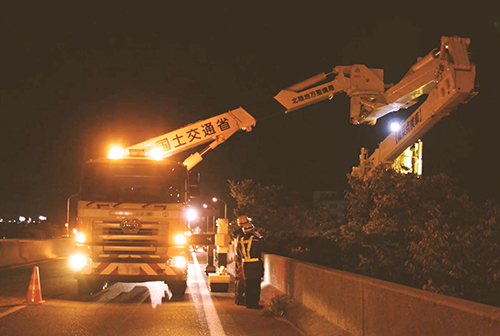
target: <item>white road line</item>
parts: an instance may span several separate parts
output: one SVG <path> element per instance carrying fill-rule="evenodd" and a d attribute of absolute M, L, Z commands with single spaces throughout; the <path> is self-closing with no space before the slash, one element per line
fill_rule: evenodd
<path fill-rule="evenodd" d="M 21 305 L 19 306 L 13 307 L 8 309 L 2 313 L 0 313 L 0 318 L 1 318 L 14 312 L 24 308 L 28 306 L 24 305 Z"/>
<path fill-rule="evenodd" d="M 195 274 L 194 272 L 195 279 L 195 283 L 197 284 L 202 300 L 203 309 L 209 330 L 210 334 L 216 336 L 222 335 L 226 335 L 223 328 L 219 317 L 216 310 L 210 294 L 204 280 L 202 272 L 200 266 L 196 257 L 195 253 L 192 253 L 192 259 L 193 259 Z"/>

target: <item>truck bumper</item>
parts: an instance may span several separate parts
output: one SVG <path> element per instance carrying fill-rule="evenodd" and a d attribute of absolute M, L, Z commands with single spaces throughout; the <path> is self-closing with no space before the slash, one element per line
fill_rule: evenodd
<path fill-rule="evenodd" d="M 167 283 L 174 282 L 179 282 L 188 280 L 186 275 L 161 275 L 156 276 L 132 275 L 110 275 L 88 274 L 76 273 L 74 277 L 78 280 L 94 281 L 103 282 L 137 282 L 158 281 L 162 281 Z"/>
<path fill-rule="evenodd" d="M 160 281 L 170 282 L 175 281 L 187 281 L 187 267 L 175 267 L 162 262 L 154 262 L 150 259 L 146 263 L 143 258 L 139 258 L 134 262 L 129 259 L 125 262 L 119 262 L 115 259 L 109 262 L 104 261 L 94 262 L 84 266 L 82 269 L 74 274 L 75 279 L 79 280 L 129 282 Z"/>

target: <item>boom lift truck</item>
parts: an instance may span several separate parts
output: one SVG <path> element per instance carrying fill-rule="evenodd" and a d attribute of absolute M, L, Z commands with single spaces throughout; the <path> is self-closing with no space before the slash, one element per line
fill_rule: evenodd
<path fill-rule="evenodd" d="M 90 161 L 85 165 L 80 193 L 78 198 L 77 249 L 70 259 L 77 280 L 80 295 L 99 291 L 106 281 L 165 281 L 174 295 L 183 295 L 186 288 L 188 248 L 188 220 L 185 213 L 189 210 L 189 200 L 196 188 L 197 183 L 190 174 L 191 169 L 202 160 L 202 156 L 225 141 L 239 130 L 252 131 L 257 119 L 243 108 L 239 108 L 186 126 L 124 149 L 114 149 L 106 159 Z M 386 85 L 383 81 L 383 70 L 367 68 L 363 65 L 337 66 L 330 72 L 317 75 L 279 92 L 274 98 L 285 114 L 333 97 L 340 92 L 345 92 L 351 99 L 350 120 L 353 124 L 365 123 L 374 125 L 378 119 L 388 114 L 414 105 L 423 94 L 428 98 L 405 122 L 401 131 L 390 134 L 370 157 L 366 149 L 362 148 L 359 166 L 353 168 L 352 174 L 366 177 L 374 167 L 381 164 L 388 165 L 396 163 L 395 169 L 405 172 L 421 173 L 421 157 L 414 157 L 421 147 L 418 139 L 459 104 L 468 102 L 474 95 L 475 66 L 470 62 L 467 50 L 471 40 L 458 37 L 442 37 L 440 48 L 432 50 L 427 56 L 419 59 L 396 85 Z M 229 241 L 226 221 L 219 219 L 215 243 L 220 254 L 227 253 Z M 209 142 L 209 146 L 189 156 L 181 163 L 168 162 L 166 158 Z M 406 151 L 412 153 L 409 158 L 404 156 Z"/>

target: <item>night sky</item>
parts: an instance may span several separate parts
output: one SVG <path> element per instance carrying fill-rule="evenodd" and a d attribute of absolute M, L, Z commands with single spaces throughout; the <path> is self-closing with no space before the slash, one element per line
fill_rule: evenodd
<path fill-rule="evenodd" d="M 477 68 L 478 96 L 443 120 L 424 137 L 424 176 L 444 172 L 458 179 L 474 199 L 500 199 L 498 165 L 500 12 L 492 7 L 459 6 L 459 2 L 403 2 L 352 2 L 351 6 L 338 1 L 310 1 L 228 2 L 226 7 L 217 2 L 190 2 L 185 5 L 172 5 L 170 1 L 154 2 L 73 2 L 69 1 L 21 2 L 0 5 L 1 68 L 0 79 L 1 146 L 0 175 L 0 217 L 43 214 L 64 222 L 67 197 L 77 192 L 81 167 L 86 160 L 105 156 L 111 142 L 128 146 L 196 121 L 271 98 L 282 89 L 321 72 L 329 71 L 337 65 L 364 64 L 369 67 L 385 69 L 385 83 L 397 83 L 417 59 L 440 45 L 440 36 L 470 37 L 469 51 Z M 374 126 L 354 126 L 349 123 L 349 98 L 341 93 L 332 100 L 286 115 L 279 115 L 260 121 L 251 133 L 240 132 L 206 156 L 197 169 L 201 172 L 206 196 L 229 198 L 226 180 L 252 179 L 263 184 L 281 185 L 311 200 L 313 190 L 344 190 L 347 175 L 357 163 L 361 146 L 372 150 L 387 136 L 388 116 Z M 181 161 L 188 153 L 175 157 Z"/>

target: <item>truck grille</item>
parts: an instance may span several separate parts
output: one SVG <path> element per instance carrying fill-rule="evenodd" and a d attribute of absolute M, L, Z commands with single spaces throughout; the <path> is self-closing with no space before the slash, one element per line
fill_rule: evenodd
<path fill-rule="evenodd" d="M 102 231 L 102 235 L 124 235 L 124 233 L 121 228 L 103 228 Z M 158 234 L 158 229 L 149 228 L 151 229 L 149 229 L 141 228 L 139 232 L 134 235 L 145 236 L 157 236 Z"/>
<path fill-rule="evenodd" d="M 93 221 L 93 246 L 94 252 L 100 253 L 117 254 L 159 254 L 159 249 L 167 246 L 168 232 L 168 222 L 147 221 L 141 222 L 141 229 L 136 233 L 125 233 L 121 228 L 121 221 Z"/>

